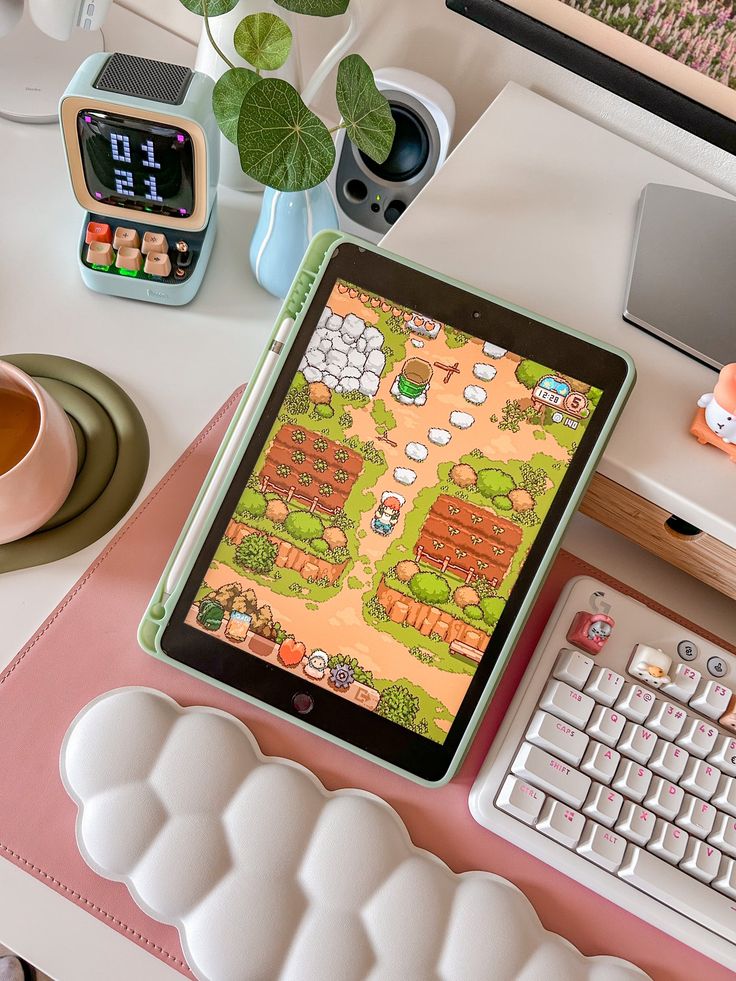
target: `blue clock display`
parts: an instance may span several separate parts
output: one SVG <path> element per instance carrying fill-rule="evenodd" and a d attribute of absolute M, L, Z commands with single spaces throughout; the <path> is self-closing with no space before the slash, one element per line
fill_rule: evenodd
<path fill-rule="evenodd" d="M 100 203 L 173 217 L 188 218 L 194 210 L 194 156 L 192 139 L 185 130 L 139 119 L 90 109 L 80 111 L 77 116 L 77 129 L 85 180 L 90 194 Z"/>

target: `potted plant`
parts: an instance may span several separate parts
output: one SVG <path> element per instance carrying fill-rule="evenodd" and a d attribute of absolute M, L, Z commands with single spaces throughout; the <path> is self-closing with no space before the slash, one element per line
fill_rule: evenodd
<path fill-rule="evenodd" d="M 335 100 L 343 121 L 331 130 L 310 110 L 295 87 L 286 80 L 266 74 L 280 69 L 289 57 L 293 39 L 291 29 L 281 17 L 270 12 L 252 13 L 241 20 L 234 30 L 233 43 L 236 52 L 250 67 L 234 66 L 213 39 L 208 19 L 231 12 L 239 0 L 180 0 L 187 9 L 202 16 L 210 41 L 228 67 L 216 83 L 213 94 L 213 112 L 224 137 L 236 145 L 243 172 L 265 186 L 261 212 L 250 248 L 251 266 L 258 282 L 272 294 L 284 298 L 309 241 L 319 230 L 338 226 L 336 210 L 326 181 L 335 163 L 334 133 L 341 128 L 361 152 L 379 164 L 386 160 L 393 144 L 395 125 L 387 99 L 377 89 L 371 69 L 357 53 L 345 56 L 338 65 Z M 351 0 L 276 0 L 277 5 L 292 13 L 326 17 L 345 13 Z"/>

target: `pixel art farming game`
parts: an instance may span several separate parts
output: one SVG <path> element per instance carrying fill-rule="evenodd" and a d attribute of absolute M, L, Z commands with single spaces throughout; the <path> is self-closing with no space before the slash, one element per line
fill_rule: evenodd
<path fill-rule="evenodd" d="M 443 742 L 602 391 L 590 386 L 346 282 L 338 280 L 185 622 L 253 655 L 285 669 L 437 742 Z"/>

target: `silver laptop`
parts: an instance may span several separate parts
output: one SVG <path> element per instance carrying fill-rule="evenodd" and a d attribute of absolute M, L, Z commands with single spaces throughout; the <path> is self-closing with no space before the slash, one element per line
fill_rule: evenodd
<path fill-rule="evenodd" d="M 717 369 L 736 360 L 736 199 L 660 184 L 648 184 L 642 191 L 623 318 L 699 360 Z"/>

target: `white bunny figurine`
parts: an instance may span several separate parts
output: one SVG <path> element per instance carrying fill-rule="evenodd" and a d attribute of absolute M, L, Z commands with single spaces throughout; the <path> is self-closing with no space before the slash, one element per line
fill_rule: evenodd
<path fill-rule="evenodd" d="M 708 426 L 724 443 L 729 444 L 736 443 L 736 362 L 725 366 L 721 371 L 713 392 L 702 395 L 698 402 L 698 406 L 705 409 L 705 419 Z"/>

